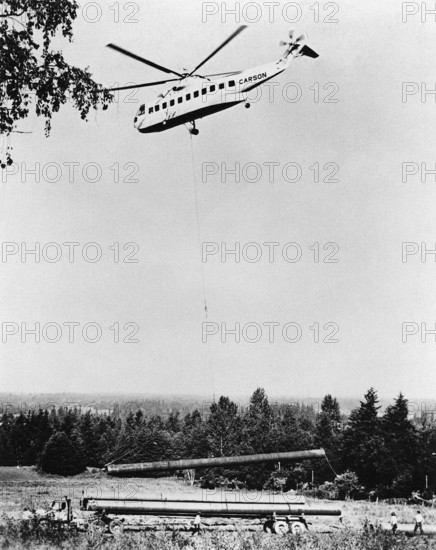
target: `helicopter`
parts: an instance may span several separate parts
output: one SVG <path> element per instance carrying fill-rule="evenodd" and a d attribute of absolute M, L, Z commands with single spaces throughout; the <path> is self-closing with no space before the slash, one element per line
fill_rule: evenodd
<path fill-rule="evenodd" d="M 112 43 L 106 45 L 111 49 L 177 78 L 113 88 L 110 91 L 126 90 L 160 85 L 172 82 L 176 83 L 168 90 L 160 95 L 153 101 L 141 105 L 134 119 L 134 127 L 141 133 L 161 132 L 180 125 L 186 125 L 191 135 L 198 135 L 199 131 L 194 121 L 242 103 L 248 108 L 250 104 L 247 96 L 248 92 L 261 85 L 286 70 L 293 59 L 303 56 L 314 58 L 320 57 L 317 53 L 304 43 L 307 37 L 303 34 L 294 39 L 294 30 L 289 31 L 289 41 L 280 41 L 279 45 L 287 47 L 279 60 L 243 71 L 236 71 L 205 75 L 201 75 L 196 72 L 231 41 L 245 29 L 247 25 L 241 25 L 219 46 L 191 71 L 178 72 L 148 60 Z"/>

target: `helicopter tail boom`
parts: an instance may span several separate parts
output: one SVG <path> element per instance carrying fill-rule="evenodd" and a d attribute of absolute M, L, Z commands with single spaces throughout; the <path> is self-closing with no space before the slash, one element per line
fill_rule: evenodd
<path fill-rule="evenodd" d="M 299 54 L 303 56 L 307 56 L 312 58 L 316 58 L 319 57 L 319 54 L 317 53 L 307 45 L 302 45 L 304 46 L 300 49 Z"/>

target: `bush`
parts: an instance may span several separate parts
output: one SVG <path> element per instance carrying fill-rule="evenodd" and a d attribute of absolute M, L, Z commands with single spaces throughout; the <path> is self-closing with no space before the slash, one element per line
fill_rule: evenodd
<path fill-rule="evenodd" d="M 363 491 L 363 488 L 359 485 L 359 481 L 357 475 L 353 472 L 348 470 L 342 474 L 337 476 L 334 481 L 334 485 L 339 499 L 348 499 L 354 496 L 358 493 Z"/>
<path fill-rule="evenodd" d="M 326 481 L 317 488 L 309 492 L 304 493 L 313 496 L 317 498 L 324 499 L 335 500 L 339 498 L 338 494 L 338 490 L 333 482 Z"/>
<path fill-rule="evenodd" d="M 57 432 L 50 437 L 43 450 L 39 463 L 40 468 L 47 473 L 62 475 L 67 476 L 72 475 L 76 475 L 84 471 L 85 467 L 84 457 L 80 446 L 77 441 L 73 443 L 64 432 Z"/>
<path fill-rule="evenodd" d="M 286 484 L 287 480 L 287 476 L 282 473 L 283 472 L 277 471 L 272 472 L 267 480 L 263 486 L 263 490 L 270 490 L 276 492 L 282 492 Z"/>

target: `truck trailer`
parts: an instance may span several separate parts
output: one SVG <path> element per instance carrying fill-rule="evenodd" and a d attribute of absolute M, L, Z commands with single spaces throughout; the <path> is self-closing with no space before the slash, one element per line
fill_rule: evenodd
<path fill-rule="evenodd" d="M 284 533 L 289 530 L 293 533 L 301 532 L 308 527 L 304 517 L 315 516 L 341 517 L 341 510 L 331 506 L 308 506 L 303 499 L 294 503 L 280 502 L 239 502 L 217 501 L 179 500 L 125 499 L 101 498 L 84 498 L 83 503 L 83 510 L 100 514 L 104 517 L 109 519 L 108 524 L 111 531 L 121 530 L 126 516 L 156 516 L 172 519 L 176 518 L 189 520 L 198 514 L 204 519 L 209 518 L 257 519 L 263 524 L 264 532 Z"/>

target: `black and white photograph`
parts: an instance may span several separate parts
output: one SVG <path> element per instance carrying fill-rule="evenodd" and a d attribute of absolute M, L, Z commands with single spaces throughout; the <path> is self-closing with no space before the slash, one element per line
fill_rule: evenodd
<path fill-rule="evenodd" d="M 435 1 L 193 0 L 1 0 L 0 11 L 0 544 L 3 549 L 156 550 L 347 550 L 436 549 L 436 357 L 436 5 Z"/>

